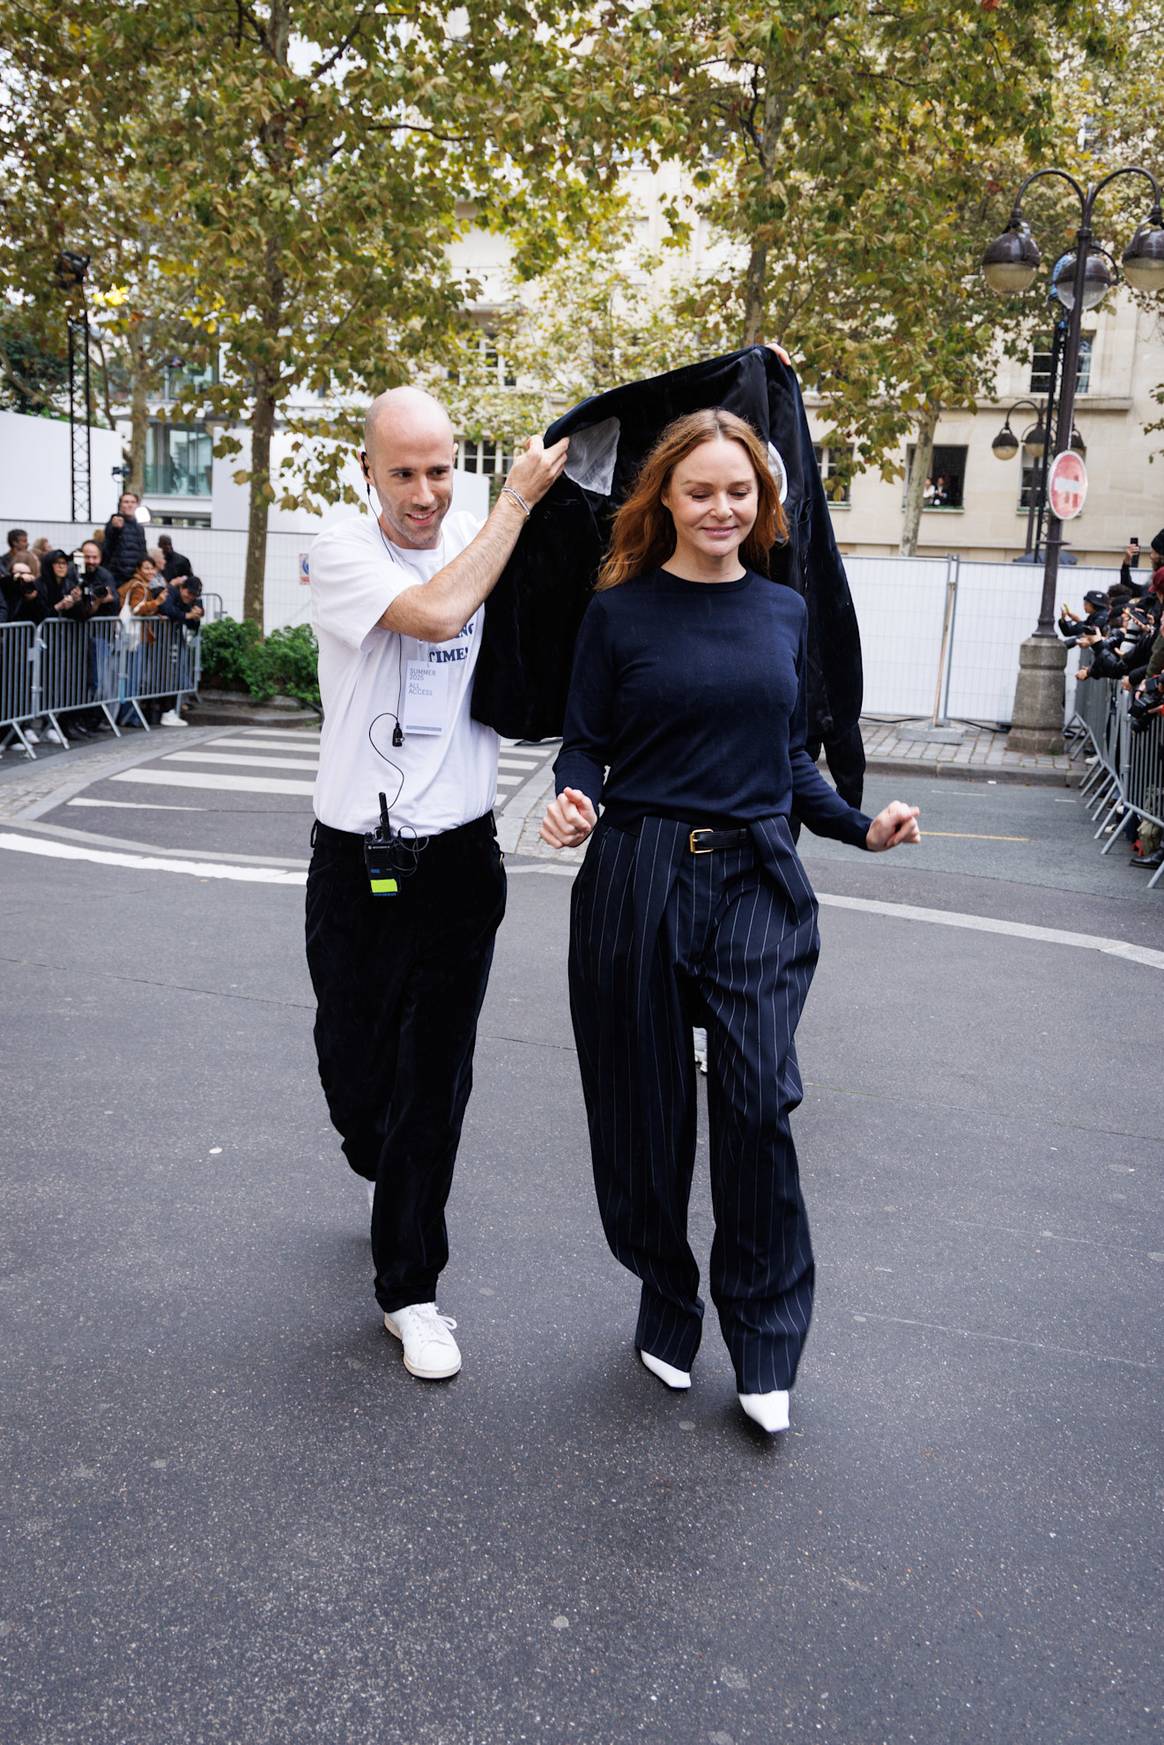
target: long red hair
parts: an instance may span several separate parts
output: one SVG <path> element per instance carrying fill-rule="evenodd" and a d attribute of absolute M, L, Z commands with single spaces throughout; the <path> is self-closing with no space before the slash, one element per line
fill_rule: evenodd
<path fill-rule="evenodd" d="M 755 523 L 741 547 L 741 559 L 750 567 L 765 571 L 772 546 L 787 540 L 787 524 L 765 448 L 752 426 L 736 415 L 719 407 L 687 414 L 668 425 L 642 465 L 631 491 L 615 515 L 610 549 L 600 569 L 596 589 L 610 589 L 665 563 L 675 550 L 676 538 L 673 520 L 661 497 L 677 464 L 702 444 L 720 438 L 738 442 L 748 454 L 756 478 L 758 507 Z"/>

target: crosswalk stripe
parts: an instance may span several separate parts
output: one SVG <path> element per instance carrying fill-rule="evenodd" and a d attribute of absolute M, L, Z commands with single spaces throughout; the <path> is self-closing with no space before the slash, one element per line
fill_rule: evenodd
<path fill-rule="evenodd" d="M 122 801 L 107 799 L 97 799 L 85 797 L 75 797 L 66 802 L 67 806 L 82 808 L 160 810 L 176 810 L 186 812 L 197 812 L 205 809 L 199 806 L 176 804 Z"/>
<path fill-rule="evenodd" d="M 162 786 L 195 788 L 225 791 L 298 795 L 311 796 L 315 790 L 312 782 L 284 778 L 234 775 L 208 771 L 204 773 L 147 768 L 140 768 L 116 773 L 107 779 L 113 781 Z"/>
<path fill-rule="evenodd" d="M 297 739 L 319 739 L 321 735 L 321 728 L 307 729 L 300 727 L 281 728 L 266 726 L 243 727 L 237 725 L 233 727 L 224 727 L 222 731 L 227 731 L 253 738 L 281 739 L 285 742 Z"/>
<path fill-rule="evenodd" d="M 220 737 L 208 742 L 216 748 L 221 747 L 240 749 L 266 749 L 284 751 L 302 750 L 308 753 L 316 752 L 319 748 L 318 736 L 311 738 L 283 734 L 277 738 L 264 739 L 257 737 Z"/>
<path fill-rule="evenodd" d="M 276 769 L 313 770 L 318 768 L 318 760 L 288 758 L 275 755 L 248 755 L 236 753 L 220 753 L 199 750 L 166 754 L 164 760 L 167 764 L 176 761 L 231 766 L 247 766 Z"/>

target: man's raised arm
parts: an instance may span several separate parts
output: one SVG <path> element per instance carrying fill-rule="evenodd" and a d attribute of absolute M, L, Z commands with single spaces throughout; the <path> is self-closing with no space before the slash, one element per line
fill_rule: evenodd
<path fill-rule="evenodd" d="M 543 497 L 564 469 L 569 438 L 563 438 L 546 450 L 540 437 L 533 437 L 507 477 L 506 486 L 480 532 L 463 551 L 428 580 L 401 591 L 378 621 L 380 628 L 429 642 L 444 642 L 455 638 L 493 589 L 518 540 L 527 516 L 518 498 L 531 507 Z"/>

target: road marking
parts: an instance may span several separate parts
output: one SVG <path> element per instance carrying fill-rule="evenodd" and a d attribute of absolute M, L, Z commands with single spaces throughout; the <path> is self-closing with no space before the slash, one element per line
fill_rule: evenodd
<path fill-rule="evenodd" d="M 96 799 L 81 797 L 70 799 L 65 803 L 69 806 L 95 808 L 155 810 L 174 810 L 186 812 L 199 812 L 205 809 L 197 806 L 169 803 L 132 802 L 107 799 Z"/>
<path fill-rule="evenodd" d="M 313 795 L 315 783 L 288 778 L 232 775 L 207 771 L 204 775 L 192 772 L 143 768 L 138 770 L 118 772 L 107 779 L 112 781 L 165 786 L 254 793 Z"/>
<path fill-rule="evenodd" d="M 163 761 L 168 764 L 175 761 L 205 763 L 226 766 L 248 766 L 262 768 L 304 770 L 318 769 L 318 760 L 298 759 L 264 755 L 248 755 L 228 752 L 220 753 L 204 751 L 166 753 Z"/>
<path fill-rule="evenodd" d="M 817 891 L 819 904 L 884 916 L 893 919 L 948 926 L 1026 939 L 1039 943 L 1056 944 L 1118 957 L 1153 968 L 1164 969 L 1164 951 L 1098 936 L 1010 921 L 1002 919 L 877 900 L 831 894 Z M 577 864 L 543 863 L 507 866 L 509 876 L 536 873 L 573 879 L 581 861 Z"/>
<path fill-rule="evenodd" d="M 0 834 L 0 848 L 56 858 L 138 870 L 175 872 L 200 878 L 303 887 L 306 883 L 306 872 L 265 867 L 184 860 L 155 855 L 113 852 L 39 838 Z"/>
<path fill-rule="evenodd" d="M 819 904 L 882 915 L 892 919 L 906 920 L 998 934 L 1043 943 L 1058 944 L 1120 957 L 1154 968 L 1164 968 L 1164 952 L 1099 936 L 982 916 L 897 903 L 817 892 Z"/>
<path fill-rule="evenodd" d="M 1026 843 L 1032 840 L 1027 836 L 993 835 L 988 834 L 945 831 L 938 831 L 926 829 L 921 832 L 924 838 L 938 837 L 950 839 Z"/>

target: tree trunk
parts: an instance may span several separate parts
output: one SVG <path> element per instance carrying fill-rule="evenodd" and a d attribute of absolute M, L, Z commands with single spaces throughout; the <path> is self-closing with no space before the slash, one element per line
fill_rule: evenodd
<path fill-rule="evenodd" d="M 753 242 L 750 252 L 745 281 L 744 325 L 742 341 L 744 347 L 762 342 L 765 323 L 765 298 L 764 294 L 768 249 L 766 244 Z"/>
<path fill-rule="evenodd" d="M 908 477 L 900 549 L 903 556 L 916 556 L 921 512 L 923 508 L 925 484 L 930 475 L 935 435 L 941 408 L 936 406 L 928 406 L 923 409 L 918 421 L 912 466 Z"/>
<path fill-rule="evenodd" d="M 280 373 L 278 364 L 256 370 L 251 425 L 251 452 L 247 541 L 244 580 L 243 616 L 264 629 L 265 568 L 269 509 L 274 495 L 270 478 L 271 441 L 276 419 Z M 265 283 L 263 287 L 262 315 L 272 357 L 279 357 L 278 339 L 284 316 L 285 279 L 282 271 L 277 218 L 272 218 L 273 229 L 264 242 Z M 271 0 L 264 46 L 274 63 L 284 70 L 289 64 L 291 0 Z M 260 134 L 270 168 L 277 171 L 284 158 L 286 146 L 286 122 L 278 114 L 263 126 Z"/>
<path fill-rule="evenodd" d="M 774 170 L 777 141 L 784 117 L 784 104 L 778 80 L 781 72 L 786 79 L 787 71 L 770 63 L 764 68 L 765 88 L 762 120 L 755 141 L 761 174 L 762 206 L 766 210 L 776 193 Z M 742 344 L 749 345 L 763 342 L 768 323 L 765 291 L 769 248 L 769 242 L 753 236 L 746 270 Z"/>
<path fill-rule="evenodd" d="M 142 496 L 144 489 L 145 462 L 149 420 L 148 393 L 148 379 L 143 341 L 135 330 L 131 329 L 128 342 L 131 377 L 131 422 L 129 456 L 129 477 L 124 487 Z"/>
<path fill-rule="evenodd" d="M 275 425 L 276 400 L 266 380 L 256 383 L 251 422 L 251 447 L 249 505 L 244 584 L 243 617 L 256 623 L 262 632 L 264 626 L 264 597 L 266 552 L 269 509 L 273 494 L 270 483 L 271 440 Z"/>

